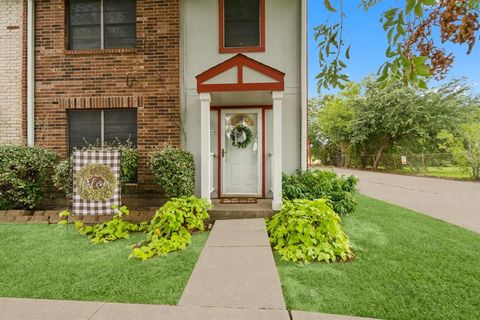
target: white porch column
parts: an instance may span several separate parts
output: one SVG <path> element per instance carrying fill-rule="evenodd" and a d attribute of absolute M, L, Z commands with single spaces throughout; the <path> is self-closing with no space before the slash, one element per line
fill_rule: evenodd
<path fill-rule="evenodd" d="M 307 135 L 308 127 L 308 68 L 307 64 L 308 58 L 308 52 L 307 48 L 308 40 L 307 23 L 308 25 L 307 12 L 307 0 L 301 0 L 301 32 L 300 36 L 301 42 L 301 169 L 306 170 L 308 166 L 308 161 L 307 157 L 308 151 L 308 133 Z"/>
<path fill-rule="evenodd" d="M 276 211 L 281 209 L 282 203 L 282 182 L 283 160 L 282 162 L 283 155 L 282 146 L 283 142 L 282 133 L 282 109 L 284 92 L 272 92 L 273 104 L 273 153 L 272 178 L 273 194 L 272 209 Z"/>
<path fill-rule="evenodd" d="M 210 162 L 210 115 L 211 93 L 200 93 L 199 98 L 201 103 L 200 118 L 200 122 L 201 154 L 201 197 L 208 200 L 210 203 L 210 195 L 211 191 L 210 180 L 211 171 Z"/>

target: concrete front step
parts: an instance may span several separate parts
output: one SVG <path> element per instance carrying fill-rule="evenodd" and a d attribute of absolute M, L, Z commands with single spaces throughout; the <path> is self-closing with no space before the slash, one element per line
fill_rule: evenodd
<path fill-rule="evenodd" d="M 209 212 L 210 216 L 210 220 L 214 221 L 217 220 L 247 219 L 266 218 L 273 216 L 272 203 L 271 199 L 259 199 L 256 204 L 221 204 L 219 199 L 214 199 L 211 203 L 215 206 Z"/>
<path fill-rule="evenodd" d="M 209 211 L 210 219 L 211 221 L 222 220 L 246 219 L 267 218 L 271 217 L 274 211 L 262 210 L 264 211 L 254 210 L 216 210 L 214 209 Z"/>

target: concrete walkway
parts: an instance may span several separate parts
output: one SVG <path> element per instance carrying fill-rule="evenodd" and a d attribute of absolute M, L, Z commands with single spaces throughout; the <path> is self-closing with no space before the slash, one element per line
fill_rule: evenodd
<path fill-rule="evenodd" d="M 226 220 L 216 221 L 179 303 L 182 306 L 237 308 L 256 310 L 286 310 L 279 277 L 273 257 L 266 230 L 264 219 L 244 219 L 242 220 Z"/>
<path fill-rule="evenodd" d="M 225 308 L 217 308 L 173 306 L 127 304 L 92 302 L 44 300 L 0 298 L 0 320 L 291 320 L 344 320 L 367 319 L 334 315 L 299 312 L 293 311 L 291 319 L 287 310 L 260 310 Z"/>
<path fill-rule="evenodd" d="M 356 175 L 360 180 L 359 184 L 360 192 L 368 196 L 408 208 L 479 233 L 480 231 L 480 183 L 457 181 L 442 179 L 428 178 L 353 170 L 343 169 L 334 169 L 337 173 L 345 175 Z"/>

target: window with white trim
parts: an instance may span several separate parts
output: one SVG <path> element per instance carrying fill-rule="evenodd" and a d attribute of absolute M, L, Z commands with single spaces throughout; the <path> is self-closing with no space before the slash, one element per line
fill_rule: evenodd
<path fill-rule="evenodd" d="M 136 44 L 136 0 L 68 0 L 68 7 L 67 11 L 68 19 L 68 49 L 73 50 L 86 50 L 99 49 L 122 48 L 135 48 Z"/>

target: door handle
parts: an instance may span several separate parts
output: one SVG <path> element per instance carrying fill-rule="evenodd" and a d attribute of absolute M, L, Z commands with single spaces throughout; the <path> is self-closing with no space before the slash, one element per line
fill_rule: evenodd
<path fill-rule="evenodd" d="M 221 154 L 223 159 L 225 156 L 225 151 L 222 147 Z"/>

